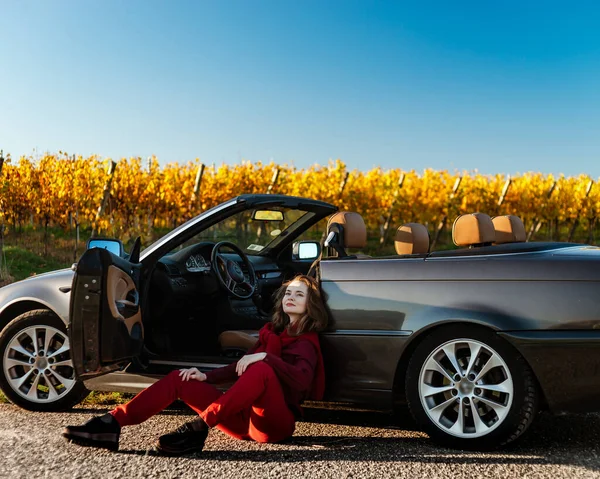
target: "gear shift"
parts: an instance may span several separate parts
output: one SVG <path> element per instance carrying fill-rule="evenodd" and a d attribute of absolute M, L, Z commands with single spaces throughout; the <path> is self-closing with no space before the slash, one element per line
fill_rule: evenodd
<path fill-rule="evenodd" d="M 263 310 L 263 298 L 259 289 L 258 284 L 257 287 L 253 296 L 252 295 L 252 300 L 257 309 L 259 315 L 262 316 L 268 317 L 269 315 L 268 313 Z"/>

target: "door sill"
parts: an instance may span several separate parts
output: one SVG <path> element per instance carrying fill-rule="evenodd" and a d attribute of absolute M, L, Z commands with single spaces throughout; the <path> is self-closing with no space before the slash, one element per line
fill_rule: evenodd
<path fill-rule="evenodd" d="M 170 360 L 166 359 L 154 360 L 150 360 L 150 366 L 144 371 L 134 370 L 129 372 L 130 366 L 124 370 L 110 373 L 84 381 L 86 388 L 92 391 L 98 391 L 132 393 L 137 394 L 162 378 L 175 369 L 180 368 L 185 368 L 196 367 L 204 372 L 226 366 L 228 363 L 223 362 L 219 363 L 215 362 L 218 358 L 209 358 L 191 359 L 185 361 L 181 360 Z M 222 358 L 221 359 L 226 360 L 229 358 Z"/>
<path fill-rule="evenodd" d="M 136 394 L 150 386 L 160 379 L 163 375 L 151 375 L 133 374 L 122 371 L 111 373 L 84 381 L 85 386 L 88 390 L 95 391 L 109 392 L 132 393 Z"/>
<path fill-rule="evenodd" d="M 226 366 L 230 363 L 235 361 L 228 358 L 218 358 L 214 357 L 212 358 L 182 359 L 154 359 L 149 361 L 149 370 L 153 366 L 165 366 L 188 367 L 186 368 L 195 367 L 202 369 L 213 369 Z"/>

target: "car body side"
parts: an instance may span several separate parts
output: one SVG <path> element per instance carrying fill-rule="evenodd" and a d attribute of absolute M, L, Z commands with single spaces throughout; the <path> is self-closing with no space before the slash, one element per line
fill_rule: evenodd
<path fill-rule="evenodd" d="M 402 397 L 407 360 L 417 344 L 433 329 L 444 325 L 463 323 L 492 329 L 509 342 L 530 364 L 540 384 L 547 406 L 554 412 L 599 410 L 600 400 L 600 248 L 566 246 L 555 250 L 505 254 L 402 258 L 325 260 L 321 262 L 322 289 L 327 295 L 334 326 L 322 336 L 328 371 L 329 397 L 338 401 L 378 403 L 382 408 Z"/>

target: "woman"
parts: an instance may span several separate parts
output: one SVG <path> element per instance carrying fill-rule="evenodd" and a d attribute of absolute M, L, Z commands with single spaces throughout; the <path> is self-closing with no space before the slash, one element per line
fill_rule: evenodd
<path fill-rule="evenodd" d="M 273 320 L 260 330 L 258 343 L 235 363 L 204 373 L 195 368 L 176 370 L 140 393 L 129 402 L 116 408 L 105 415 L 93 418 L 81 426 L 67 426 L 63 432 L 64 437 L 82 445 L 118 449 L 119 434 L 123 426 L 138 424 L 158 413 L 179 398 L 199 414 L 199 418 L 183 425 L 173 432 L 160 437 L 156 448 L 165 454 L 178 455 L 202 450 L 210 428 L 215 427 L 235 438 L 254 440 L 258 442 L 279 442 L 293 435 L 295 427 L 295 419 L 301 412 L 300 405 L 304 399 L 322 399 L 325 384 L 323 362 L 317 333 L 327 326 L 327 314 L 318 284 L 313 278 L 301 275 L 286 283 L 277 291 Z M 237 379 L 225 394 L 215 388 L 212 384 Z"/>

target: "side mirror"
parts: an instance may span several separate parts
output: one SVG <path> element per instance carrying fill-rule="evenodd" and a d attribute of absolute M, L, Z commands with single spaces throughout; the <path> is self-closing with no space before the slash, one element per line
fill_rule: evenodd
<path fill-rule="evenodd" d="M 294 243 L 293 249 L 293 255 L 296 259 L 301 260 L 313 260 L 318 258 L 320 254 L 321 247 L 319 242 L 313 241 L 301 241 Z"/>
<path fill-rule="evenodd" d="M 105 249 L 117 256 L 122 257 L 124 256 L 124 248 L 122 243 L 120 240 L 107 238 L 92 238 L 88 240 L 86 248 L 89 249 L 94 248 L 98 248 Z"/>

